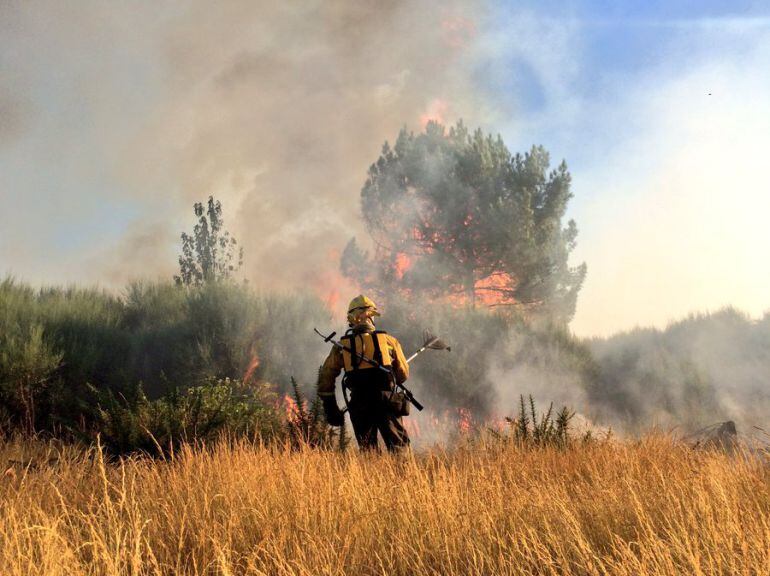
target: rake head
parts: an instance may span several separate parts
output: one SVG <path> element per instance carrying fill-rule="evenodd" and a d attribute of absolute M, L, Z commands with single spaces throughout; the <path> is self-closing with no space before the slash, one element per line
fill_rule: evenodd
<path fill-rule="evenodd" d="M 429 331 L 423 331 L 423 344 L 426 348 L 436 350 L 444 350 L 451 351 L 451 347 L 445 343 L 442 339 L 434 335 Z"/>

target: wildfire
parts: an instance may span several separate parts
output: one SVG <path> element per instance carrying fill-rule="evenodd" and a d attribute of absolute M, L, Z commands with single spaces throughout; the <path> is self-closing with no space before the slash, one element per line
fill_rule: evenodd
<path fill-rule="evenodd" d="M 242 380 L 243 384 L 248 384 L 252 378 L 256 370 L 260 364 L 260 360 L 257 353 L 254 345 L 252 345 L 251 352 L 251 358 L 244 373 Z"/>
<path fill-rule="evenodd" d="M 330 310 L 334 310 L 339 302 L 340 300 L 340 292 L 338 288 L 334 287 L 328 293 L 325 302 L 326 307 Z"/>
<path fill-rule="evenodd" d="M 513 304 L 514 302 L 510 295 L 511 287 L 516 284 L 510 274 L 501 272 L 492 274 L 476 282 L 474 287 L 477 301 L 485 305 L 490 306 Z"/>
<path fill-rule="evenodd" d="M 516 285 L 511 274 L 501 272 L 492 274 L 475 282 L 473 293 L 473 297 L 476 305 L 491 307 L 516 305 L 517 301 L 512 296 L 512 289 Z M 445 297 L 445 301 L 453 307 L 464 307 L 470 305 L 471 301 L 470 295 L 462 285 L 456 285 L 455 292 Z"/>
<path fill-rule="evenodd" d="M 461 434 L 465 434 L 469 433 L 472 428 L 472 416 L 470 410 L 466 408 L 458 408 L 458 428 Z"/>
<path fill-rule="evenodd" d="M 295 399 L 288 395 L 284 395 L 283 402 L 287 420 L 292 423 L 298 422 L 300 412 L 299 407 Z"/>
<path fill-rule="evenodd" d="M 410 269 L 412 265 L 412 260 L 407 254 L 403 253 L 397 253 L 395 260 L 395 270 L 396 276 L 399 280 L 402 279 L 406 271 Z"/>
<path fill-rule="evenodd" d="M 403 421 L 403 424 L 408 433 L 411 438 L 419 438 L 421 435 L 421 428 L 418 420 L 408 418 Z"/>
<path fill-rule="evenodd" d="M 360 293 L 361 289 L 354 281 L 344 276 L 340 270 L 340 261 L 341 255 L 339 250 L 330 250 L 327 254 L 327 263 L 322 270 L 316 270 L 309 274 L 306 279 L 307 284 L 325 305 L 331 317 L 341 317 L 346 310 L 341 296 L 348 294 Z"/>
<path fill-rule="evenodd" d="M 467 408 L 456 408 L 437 411 L 427 410 L 404 420 L 403 424 L 410 436 L 417 444 L 424 445 L 434 443 L 442 443 L 459 435 L 471 434 L 475 426 L 471 410 Z"/>
<path fill-rule="evenodd" d="M 460 307 L 471 305 L 496 306 L 506 306 L 518 304 L 512 294 L 518 282 L 514 275 L 502 270 L 490 272 L 482 269 L 473 271 L 477 278 L 474 283 L 472 292 L 459 273 L 455 278 L 449 275 L 442 282 L 446 290 L 444 298 L 449 305 Z M 422 214 L 422 221 L 411 229 L 410 236 L 412 249 L 411 253 L 397 251 L 393 254 L 394 280 L 403 280 L 406 272 L 420 266 L 420 257 L 429 256 L 439 250 L 445 251 L 453 255 L 461 266 L 475 261 L 484 262 L 485 254 L 468 253 L 456 248 L 460 239 L 444 235 L 431 224 L 432 214 Z M 474 212 L 470 211 L 463 215 L 461 226 L 470 235 L 477 234 L 478 219 Z M 404 294 L 410 292 L 403 287 Z"/>
<path fill-rule="evenodd" d="M 444 125 L 448 109 L 448 104 L 446 100 L 440 98 L 436 98 L 430 101 L 425 111 L 420 116 L 419 122 L 422 129 L 424 129 L 430 121 L 434 121 Z"/>

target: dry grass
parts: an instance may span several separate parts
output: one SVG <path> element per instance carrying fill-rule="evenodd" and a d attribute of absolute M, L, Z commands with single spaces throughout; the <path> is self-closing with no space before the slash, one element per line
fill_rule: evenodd
<path fill-rule="evenodd" d="M 697 451 L 652 436 L 640 442 L 577 446 L 567 450 L 491 445 L 391 458 L 311 451 L 299 452 L 242 445 L 184 452 L 173 461 L 157 462 L 137 458 L 107 465 L 97 452 L 62 451 L 59 461 L 24 470 L 21 464 L 0 480 L 0 572 L 3 576 L 41 574 L 404 574 L 770 574 L 770 474 L 760 459 Z M 19 446 L 0 447 L 2 461 L 18 457 Z M 46 455 L 29 455 L 37 447 L 25 445 L 26 457 L 44 463 Z"/>

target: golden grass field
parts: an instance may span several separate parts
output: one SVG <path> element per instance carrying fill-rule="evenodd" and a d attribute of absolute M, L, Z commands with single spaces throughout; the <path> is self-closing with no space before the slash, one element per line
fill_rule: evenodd
<path fill-rule="evenodd" d="M 524 447 L 496 442 L 396 457 L 274 448 L 222 444 L 207 450 L 184 450 L 174 460 L 158 461 L 136 458 L 106 464 L 97 451 L 46 450 L 44 445 L 6 443 L 0 450 L 3 461 L 21 458 L 0 481 L 0 572 L 3 576 L 99 574 L 263 574 L 267 575 L 468 574 L 770 574 L 770 471 L 763 459 L 694 449 L 666 438 L 652 436 L 639 441 L 579 443 L 568 449 Z"/>

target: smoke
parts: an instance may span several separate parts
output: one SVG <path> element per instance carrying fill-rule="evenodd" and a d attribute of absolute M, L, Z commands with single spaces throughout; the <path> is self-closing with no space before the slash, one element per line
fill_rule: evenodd
<path fill-rule="evenodd" d="M 566 407 L 578 413 L 577 429 L 609 427 L 620 433 L 638 433 L 654 426 L 690 432 L 727 420 L 735 421 L 741 434 L 751 434 L 755 425 L 766 430 L 770 407 L 766 392 L 770 373 L 770 314 L 758 321 L 732 308 L 690 316 L 671 324 L 665 329 L 640 329 L 606 338 L 581 339 L 558 327 L 527 322 L 478 310 L 458 310 L 437 306 L 431 309 L 393 310 L 383 320 L 383 326 L 401 338 L 407 352 L 419 346 L 418 327 L 430 327 L 452 346 L 452 352 L 427 352 L 414 361 L 409 382 L 418 398 L 427 406 L 426 412 L 413 415 L 423 443 L 451 440 L 465 414 L 470 414 L 474 423 L 483 427 L 500 423 L 503 417 L 518 415 L 520 398 L 532 396 L 539 412 Z"/>
<path fill-rule="evenodd" d="M 138 279 L 168 268 L 170 262 L 177 262 L 177 256 L 171 248 L 176 237 L 164 222 L 150 221 L 130 225 L 125 231 L 120 242 L 110 247 L 95 253 L 87 264 L 89 268 L 99 271 L 100 278 L 108 286 L 125 286 L 127 277 Z"/>
<path fill-rule="evenodd" d="M 192 227 L 192 203 L 213 194 L 223 201 L 227 225 L 245 246 L 245 274 L 254 286 L 283 289 L 313 285 L 326 299 L 353 290 L 337 275 L 337 256 L 351 236 L 365 239 L 358 196 L 368 165 L 404 124 L 416 130 L 431 118 L 500 130 L 513 151 L 543 142 L 557 160 L 566 156 L 574 177 L 575 200 L 570 210 L 581 231 L 575 260 L 591 267 L 573 326 L 581 335 L 600 335 L 641 322 L 659 325 L 692 309 L 714 309 L 732 302 L 756 316 L 766 308 L 767 276 L 755 272 L 766 238 L 765 172 L 758 170 L 767 141 L 767 81 L 760 73 L 768 63 L 768 19 L 742 18 L 664 22 L 608 21 L 606 13 L 583 18 L 578 7 L 555 18 L 552 7 L 471 2 L 335 2 L 276 3 L 232 1 L 213 9 L 208 2 L 56 3 L 33 0 L 0 4 L 0 195 L 17 210 L 0 215 L 0 270 L 34 282 L 101 282 L 117 288 L 134 277 L 170 277 L 175 271 L 179 232 Z M 606 31 L 665 36 L 666 42 L 636 70 L 607 68 L 596 54 Z M 118 262 L 132 247 L 134 235 L 158 237 L 132 261 Z M 153 234 L 159 222 L 168 227 L 169 235 Z"/>
<path fill-rule="evenodd" d="M 592 392 L 592 400 L 604 410 L 604 416 L 616 422 L 643 427 L 655 423 L 665 426 L 700 427 L 729 419 L 736 421 L 742 432 L 750 432 L 753 426 L 765 427 L 770 408 L 766 392 L 770 373 L 770 358 L 767 353 L 770 342 L 770 315 L 757 322 L 737 310 L 728 308 L 716 313 L 694 315 L 670 325 L 664 330 L 650 329 L 633 331 L 605 339 L 591 340 L 591 347 L 602 372 Z"/>
<path fill-rule="evenodd" d="M 243 273 L 255 287 L 274 289 L 311 287 L 326 298 L 352 290 L 338 275 L 339 253 L 352 235 L 365 236 L 360 223 L 359 194 L 369 164 L 377 157 L 383 142 L 405 125 L 416 130 L 429 119 L 481 118 L 485 106 L 476 96 L 472 74 L 477 23 L 485 15 L 481 2 L 397 2 L 280 3 L 233 1 L 213 9 L 202 1 L 172 5 L 143 2 L 117 6 L 89 2 L 67 7 L 41 2 L 3 4 L 2 70 L 20 70 L 0 92 L 3 142 L 13 137 L 30 121 L 38 127 L 26 136 L 37 148 L 24 156 L 23 143 L 5 159 L 20 175 L 32 158 L 51 157 L 45 173 L 52 183 L 25 197 L 20 183 L 6 176 L 2 187 L 39 221 L 57 221 L 57 213 L 41 200 L 76 189 L 58 216 L 63 221 L 39 243 L 57 245 L 47 258 L 68 258 L 71 264 L 51 277 L 9 249 L 4 255 L 5 270 L 20 271 L 28 280 L 97 281 L 118 288 L 135 277 L 171 277 L 177 262 L 156 257 L 175 252 L 174 236 L 193 226 L 192 204 L 212 194 L 222 201 L 227 225 L 242 244 L 246 257 Z M 96 242 L 92 230 L 74 231 L 77 222 L 93 222 L 101 210 L 110 213 Z M 22 225 L 8 222 L 8 238 L 26 239 Z M 65 221 L 77 250 L 60 245 Z M 20 114 L 19 97 L 37 112 L 32 119 Z M 156 233 L 161 221 L 173 235 Z M 66 214 L 76 202 L 81 213 Z"/>
<path fill-rule="evenodd" d="M 156 3 L 142 3 L 129 14 L 112 14 L 112 8 L 91 5 L 55 12 L 57 35 L 72 55 L 89 52 L 89 64 L 78 69 L 78 86 L 90 102 L 82 121 L 104 123 L 111 135 L 103 140 L 105 163 L 122 190 L 97 193 L 115 199 L 128 198 L 142 214 L 106 247 L 116 260 L 131 252 L 137 257 L 100 267 L 89 266 L 85 276 L 118 285 L 135 276 L 171 276 L 176 260 L 163 263 L 152 255 L 169 251 L 169 237 L 154 232 L 159 214 L 176 234 L 192 225 L 191 204 L 212 194 L 223 201 L 226 223 L 243 246 L 246 257 L 244 275 L 257 287 L 281 289 L 309 286 L 327 296 L 337 287 L 338 254 L 350 237 L 361 234 L 359 192 L 368 166 L 376 157 L 385 138 L 395 134 L 404 123 L 416 129 L 429 117 L 475 116 L 478 110 L 470 75 L 477 3 L 449 2 L 438 9 L 431 3 L 395 2 L 277 3 L 230 2 L 215 11 L 202 1 L 164 8 L 156 15 Z M 108 117 L 106 108 L 128 100 L 112 90 L 123 90 L 135 66 L 140 90 L 147 89 L 142 104 L 129 98 L 131 107 L 144 107 L 130 123 Z M 23 25 L 43 28 L 53 25 L 45 10 L 32 10 Z M 157 239 L 136 244 L 136 237 Z M 139 26 L 145 20 L 155 20 L 150 27 Z M 146 224 L 146 213 L 156 215 Z"/>
<path fill-rule="evenodd" d="M 552 403 L 555 410 L 565 406 L 585 414 L 590 408 L 585 387 L 585 380 L 574 351 L 561 347 L 557 341 L 540 339 L 535 335 L 522 333 L 512 330 L 501 341 L 501 345 L 492 353 L 488 376 L 495 385 L 496 394 L 493 402 L 503 416 L 514 414 L 522 396 L 527 397 L 531 396 L 538 406 L 545 409 Z"/>
<path fill-rule="evenodd" d="M 29 114 L 20 100 L 12 94 L 8 93 L 0 87 L 0 147 L 11 143 L 19 137 L 23 133 Z"/>

